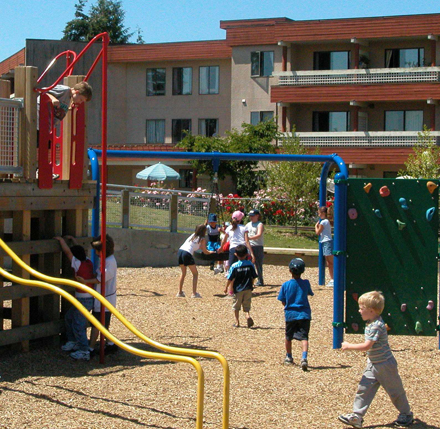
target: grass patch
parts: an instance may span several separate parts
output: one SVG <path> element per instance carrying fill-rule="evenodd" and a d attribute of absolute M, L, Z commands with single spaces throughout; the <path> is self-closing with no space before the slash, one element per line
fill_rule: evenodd
<path fill-rule="evenodd" d="M 265 226 L 264 241 L 265 246 L 269 247 L 292 248 L 314 249 L 318 249 L 318 236 L 311 232 L 299 232 L 295 234 L 293 229 L 288 229 L 271 226 Z"/>

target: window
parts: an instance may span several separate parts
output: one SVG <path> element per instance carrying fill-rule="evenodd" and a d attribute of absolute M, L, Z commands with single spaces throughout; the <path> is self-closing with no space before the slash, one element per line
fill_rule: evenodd
<path fill-rule="evenodd" d="M 318 132 L 342 132 L 349 131 L 350 117 L 350 112 L 343 111 L 343 112 L 325 112 L 314 111 L 313 114 L 313 131 Z"/>
<path fill-rule="evenodd" d="M 219 94 L 219 66 L 204 66 L 200 67 L 199 86 L 199 90 L 200 94 Z"/>
<path fill-rule="evenodd" d="M 173 84 L 172 95 L 188 95 L 192 94 L 192 68 L 188 67 L 183 68 L 182 66 L 178 68 L 173 68 Z"/>
<path fill-rule="evenodd" d="M 199 135 L 205 136 L 207 137 L 211 137 L 218 134 L 218 119 L 199 119 Z"/>
<path fill-rule="evenodd" d="M 251 112 L 251 123 L 252 125 L 256 125 L 261 122 L 264 122 L 272 120 L 274 116 L 274 112 L 272 111 L 258 111 L 256 112 Z"/>
<path fill-rule="evenodd" d="M 254 77 L 267 76 L 271 76 L 273 72 L 274 68 L 274 51 L 256 51 L 251 53 L 251 76 Z"/>
<path fill-rule="evenodd" d="M 385 111 L 385 131 L 421 131 L 423 128 L 423 110 L 415 110 L 413 111 Z"/>
<path fill-rule="evenodd" d="M 350 68 L 350 51 L 326 51 L 322 52 L 314 52 L 314 70 L 342 70 Z"/>
<path fill-rule="evenodd" d="M 165 143 L 165 120 L 146 120 L 146 144 L 156 144 L 160 143 L 161 144 Z"/>
<path fill-rule="evenodd" d="M 385 68 L 414 67 L 422 67 L 424 63 L 424 48 L 413 48 L 409 49 L 385 49 Z"/>
<path fill-rule="evenodd" d="M 191 132 L 191 119 L 173 119 L 172 122 L 172 143 L 177 143 L 181 141 L 186 135 L 186 132 Z"/>
<path fill-rule="evenodd" d="M 180 188 L 192 188 L 193 180 L 193 170 L 191 169 L 179 169 L 180 178 L 179 185 Z"/>
<path fill-rule="evenodd" d="M 165 89 L 166 69 L 158 68 L 147 69 L 147 96 L 158 96 L 165 95 Z"/>

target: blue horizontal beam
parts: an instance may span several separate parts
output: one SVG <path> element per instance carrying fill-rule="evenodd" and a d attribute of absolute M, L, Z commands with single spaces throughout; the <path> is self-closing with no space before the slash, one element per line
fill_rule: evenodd
<path fill-rule="evenodd" d="M 280 154 L 260 154 L 238 153 L 201 152 L 175 152 L 161 151 L 107 150 L 107 158 L 137 158 L 180 159 L 191 160 L 195 159 L 206 160 L 232 160 L 255 161 L 289 161 L 312 162 L 324 163 L 329 162 L 335 163 L 338 167 L 341 173 L 348 177 L 348 172 L 344 161 L 337 154 L 327 155 L 302 155 Z M 99 157 L 102 155 L 102 150 L 94 150 Z"/>

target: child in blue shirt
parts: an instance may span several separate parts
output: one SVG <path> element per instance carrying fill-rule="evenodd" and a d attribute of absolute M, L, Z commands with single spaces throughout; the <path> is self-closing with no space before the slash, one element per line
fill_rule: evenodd
<path fill-rule="evenodd" d="M 254 279 L 258 277 L 253 263 L 247 259 L 248 251 L 246 245 L 238 245 L 235 249 L 235 255 L 238 259 L 238 261 L 231 265 L 228 274 L 227 291 L 228 289 L 230 295 L 233 295 L 233 309 L 235 313 L 235 320 L 234 327 L 240 327 L 239 317 L 239 313 L 242 306 L 247 318 L 247 327 L 250 328 L 254 325 L 254 321 L 250 316 L 250 312 Z"/>
<path fill-rule="evenodd" d="M 302 353 L 301 368 L 306 372 L 308 367 L 308 337 L 310 328 L 311 314 L 311 310 L 307 296 L 313 296 L 310 283 L 308 280 L 301 279 L 301 275 L 305 270 L 305 264 L 303 260 L 299 258 L 294 258 L 289 264 L 289 270 L 292 276 L 292 279 L 284 283 L 281 288 L 277 299 L 281 301 L 284 307 L 286 327 L 285 331 L 286 337 L 285 341 L 286 353 L 286 357 L 284 363 L 289 365 L 293 364 L 292 349 L 292 338 L 302 342 Z"/>

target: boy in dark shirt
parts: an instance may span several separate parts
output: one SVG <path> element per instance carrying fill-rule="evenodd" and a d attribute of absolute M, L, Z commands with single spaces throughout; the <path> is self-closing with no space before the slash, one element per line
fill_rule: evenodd
<path fill-rule="evenodd" d="M 238 262 L 232 264 L 229 270 L 227 288 L 230 295 L 234 294 L 233 307 L 235 314 L 235 320 L 234 327 L 240 327 L 239 313 L 242 306 L 246 315 L 248 328 L 251 328 L 255 324 L 249 313 L 250 312 L 253 286 L 254 280 L 258 277 L 254 266 L 252 262 L 246 259 L 248 252 L 246 245 L 238 245 L 235 250 L 235 254 L 238 258 Z"/>

